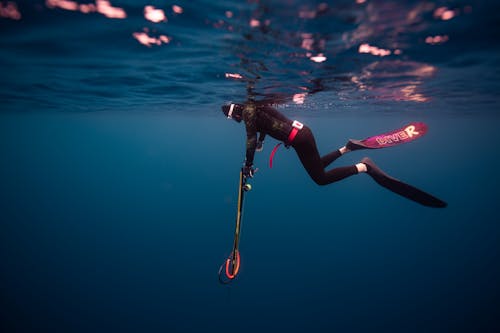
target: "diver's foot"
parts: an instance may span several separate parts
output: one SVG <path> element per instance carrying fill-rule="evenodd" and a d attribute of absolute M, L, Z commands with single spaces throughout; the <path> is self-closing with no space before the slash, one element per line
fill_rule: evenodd
<path fill-rule="evenodd" d="M 382 171 L 370 158 L 366 157 L 361 160 L 361 163 L 365 164 L 367 168 L 367 173 L 372 177 L 377 180 L 379 180 L 385 178 L 392 178 Z"/>
<path fill-rule="evenodd" d="M 350 151 L 353 151 L 363 149 L 367 149 L 367 147 L 363 144 L 361 140 L 349 139 L 345 147 Z"/>

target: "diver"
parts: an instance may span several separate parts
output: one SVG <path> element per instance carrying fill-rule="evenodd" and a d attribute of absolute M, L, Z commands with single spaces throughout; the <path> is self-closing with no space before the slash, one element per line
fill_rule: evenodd
<path fill-rule="evenodd" d="M 349 140 L 346 145 L 323 156 L 319 153 L 314 136 L 310 128 L 295 120 L 291 120 L 269 105 L 251 101 L 244 104 L 233 103 L 222 106 L 222 111 L 228 119 L 232 119 L 238 122 L 244 121 L 247 136 L 246 145 L 246 157 L 242 171 L 245 176 L 252 178 L 256 170 L 253 165 L 255 151 L 262 151 L 266 134 L 284 143 L 286 147 L 294 148 L 303 166 L 313 181 L 319 185 L 327 185 L 360 173 L 367 173 L 380 185 L 400 195 L 424 205 L 434 207 L 445 207 L 446 203 L 412 186 L 402 182 L 386 174 L 368 157 L 363 158 L 358 164 L 334 168 L 327 171 L 326 168 L 339 157 L 348 152 L 366 148 L 356 140 Z M 275 151 L 277 146 L 271 155 L 271 162 Z"/>

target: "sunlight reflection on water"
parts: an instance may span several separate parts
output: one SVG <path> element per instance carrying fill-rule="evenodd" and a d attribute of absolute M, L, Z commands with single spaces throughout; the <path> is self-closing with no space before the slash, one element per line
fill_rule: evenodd
<path fill-rule="evenodd" d="M 175 80 L 192 93 L 205 96 L 202 100 L 220 100 L 232 97 L 245 98 L 248 92 L 259 98 L 279 101 L 283 103 L 305 104 L 312 95 L 319 92 L 332 92 L 331 98 L 341 99 L 362 100 L 368 98 L 382 101 L 422 103 L 436 98 L 424 87 L 435 80 L 443 63 L 434 61 L 447 52 L 450 60 L 459 56 L 454 50 L 464 31 L 458 24 L 481 24 L 481 17 L 475 17 L 479 10 L 486 11 L 479 3 L 470 4 L 435 1 L 377 1 L 345 0 L 334 3 L 291 0 L 274 1 L 254 0 L 235 2 L 201 1 L 196 3 L 183 1 L 173 4 L 164 4 L 130 1 L 119 2 L 104 0 L 83 2 L 68 0 L 47 0 L 28 4 L 21 1 L 0 1 L 0 23 L 14 28 L 4 38 L 3 47 L 8 53 L 10 45 L 16 50 L 14 22 L 35 26 L 44 21 L 44 16 L 78 19 L 75 15 L 87 15 L 75 22 L 87 21 L 96 41 L 113 35 L 118 42 L 116 59 L 123 63 L 136 61 L 149 53 L 152 61 L 150 69 L 140 75 L 156 77 L 159 72 Z M 77 46 L 81 31 L 68 29 L 66 39 L 54 37 L 51 42 L 64 48 L 69 40 Z M 36 51 L 37 39 L 49 40 L 53 31 L 45 28 L 45 32 L 18 43 L 30 43 Z M 79 47 L 90 53 L 100 47 L 92 44 L 92 37 L 83 37 Z M 174 90 L 164 90 L 163 98 L 182 99 L 180 91 L 176 96 Z M 96 21 L 97 17 L 107 18 L 118 23 L 112 25 Z M 12 72 L 3 80 L 19 80 Z M 129 96 L 139 93 L 133 86 Z M 130 40 L 143 50 L 133 49 Z M 149 92 L 162 91 L 152 86 Z M 18 95 L 18 88 L 15 93 L 7 93 L 3 95 Z M 199 99 L 190 99 L 194 103 L 200 103 Z M 191 80 L 182 80 L 187 75 Z M 119 30 L 108 30 L 112 26 Z"/>

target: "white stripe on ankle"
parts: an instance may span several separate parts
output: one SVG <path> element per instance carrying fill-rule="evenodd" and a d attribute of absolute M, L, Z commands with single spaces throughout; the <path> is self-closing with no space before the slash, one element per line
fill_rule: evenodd
<path fill-rule="evenodd" d="M 356 166 L 358 173 L 367 172 L 367 166 L 363 163 L 358 163 L 354 166 Z"/>

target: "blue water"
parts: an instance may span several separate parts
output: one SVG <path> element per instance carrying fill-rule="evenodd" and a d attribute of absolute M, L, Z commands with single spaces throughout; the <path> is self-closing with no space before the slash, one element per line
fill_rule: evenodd
<path fill-rule="evenodd" d="M 115 1 L 106 6 L 124 10 L 125 18 L 110 18 L 95 9 L 83 14 L 83 2 L 67 2 L 64 10 L 47 1 L 0 1 L 0 8 L 15 6 L 21 18 L 0 17 L 0 307 L 2 332 L 282 332 L 496 332 L 500 330 L 500 229 L 497 213 L 500 180 L 498 174 L 500 61 L 500 5 L 491 1 L 270 1 Z M 307 177 L 293 151 L 279 150 L 272 171 L 266 163 L 274 142 L 269 138 L 255 162 L 259 169 L 246 198 L 241 243 L 242 267 L 238 278 L 229 287 L 218 284 L 217 270 L 231 250 L 237 195 L 238 172 L 244 157 L 245 136 L 242 125 L 223 119 L 219 106 L 226 101 L 244 101 L 247 97 L 280 101 L 279 109 L 291 118 L 299 119 L 314 130 L 320 150 L 326 153 L 343 145 L 348 138 L 362 138 L 421 120 L 429 125 L 429 134 L 410 144 L 380 151 L 354 152 L 343 157 L 334 165 L 349 165 L 368 155 L 386 171 L 449 202 L 446 209 L 429 209 L 393 194 L 363 175 L 320 188 Z M 168 19 L 155 23 L 144 17 L 146 4 L 163 10 Z M 132 34 L 144 32 L 157 41 L 146 47 Z"/>

